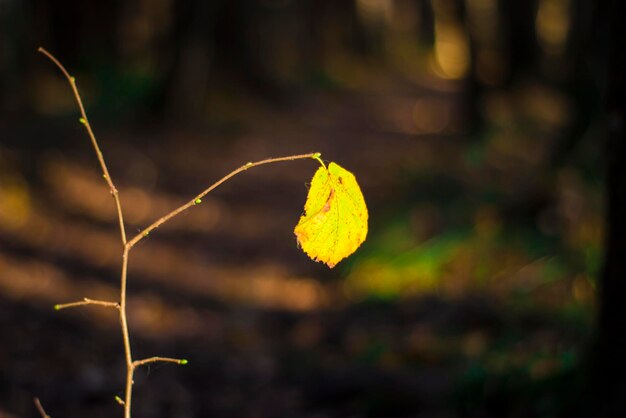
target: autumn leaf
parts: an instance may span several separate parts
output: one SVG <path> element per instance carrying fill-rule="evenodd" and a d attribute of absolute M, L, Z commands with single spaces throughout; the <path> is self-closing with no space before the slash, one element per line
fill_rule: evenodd
<path fill-rule="evenodd" d="M 354 175 L 335 163 L 330 163 L 328 167 L 323 166 L 318 169 L 313 177 L 304 208 L 305 212 L 300 219 L 294 230 L 299 244 L 302 249 L 311 259 L 325 263 L 331 268 L 340 261 L 353 253 L 366 238 L 368 229 L 368 211 L 362 193 Z"/>

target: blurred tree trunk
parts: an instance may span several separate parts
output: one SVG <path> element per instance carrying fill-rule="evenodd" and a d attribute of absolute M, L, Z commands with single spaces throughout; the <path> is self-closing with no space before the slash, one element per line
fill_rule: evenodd
<path fill-rule="evenodd" d="M 459 18 L 466 23 L 466 29 L 469 39 L 471 57 L 470 71 L 465 80 L 464 112 L 466 119 L 464 123 L 468 137 L 476 137 L 485 129 L 486 125 L 480 104 L 486 92 L 490 89 L 511 89 L 515 83 L 536 71 L 539 52 L 535 31 L 535 19 L 537 8 L 537 0 L 516 1 L 496 0 L 491 5 L 490 16 L 485 16 L 485 4 L 471 0 L 456 0 L 456 8 L 460 13 Z M 494 19 L 492 21 L 479 19 Z"/>
<path fill-rule="evenodd" d="M 549 161 L 552 168 L 557 168 L 565 164 L 578 145 L 583 141 L 586 133 L 596 120 L 605 112 L 602 94 L 606 87 L 606 23 L 601 20 L 598 4 L 589 0 L 570 0 L 570 22 L 571 27 L 568 39 L 566 51 L 561 58 L 560 69 L 557 74 L 548 74 L 549 79 L 572 101 L 571 109 L 572 115 L 569 121 L 559 134 L 551 151 Z"/>
<path fill-rule="evenodd" d="M 606 112 L 607 140 L 607 218 L 605 246 L 605 263 L 599 291 L 599 306 L 596 338 L 592 353 L 590 374 L 586 386 L 588 403 L 580 413 L 596 417 L 626 417 L 626 333 L 624 327 L 626 316 L 626 152 L 625 102 L 626 86 L 624 80 L 626 72 L 626 59 L 623 48 L 624 43 L 623 18 L 621 11 L 621 0 L 606 0 L 601 3 L 601 11 L 604 25 L 608 24 L 608 54 Z M 605 30 L 603 26 L 597 30 Z"/>
<path fill-rule="evenodd" d="M 195 0 L 181 0 L 174 3 L 172 25 L 166 47 L 160 52 L 162 64 L 166 69 L 153 100 L 152 111 L 157 117 L 162 118 L 166 115 L 172 116 L 176 119 L 193 119 L 201 114 L 206 97 L 209 73 L 213 63 L 214 47 L 213 35 L 217 11 L 222 4 L 218 2 L 206 2 Z"/>

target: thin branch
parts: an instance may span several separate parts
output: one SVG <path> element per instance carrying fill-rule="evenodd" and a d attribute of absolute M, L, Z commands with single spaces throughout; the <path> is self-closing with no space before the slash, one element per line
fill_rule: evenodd
<path fill-rule="evenodd" d="M 106 307 L 111 307 L 116 309 L 120 309 L 120 304 L 117 302 L 104 301 L 100 300 L 96 300 L 85 298 L 81 301 L 74 302 L 54 305 L 54 310 L 61 310 L 63 309 L 77 307 L 89 305 L 94 305 Z"/>
<path fill-rule="evenodd" d="M 193 206 L 201 203 L 201 199 L 210 192 L 219 186 L 223 183 L 236 175 L 253 167 L 283 161 L 290 161 L 310 158 L 319 159 L 319 153 L 309 153 L 284 157 L 270 158 L 255 162 L 250 162 L 234 170 L 210 186 L 185 204 L 162 217 L 146 228 L 130 240 L 126 245 L 130 249 L 146 236 L 152 231 L 172 218 Z"/>
<path fill-rule="evenodd" d="M 40 398 L 35 397 L 33 400 L 38 411 L 42 418 L 51 418 L 46 412 L 43 407 L 39 399 Z"/>
<path fill-rule="evenodd" d="M 131 418 L 132 389 L 133 385 L 133 376 L 134 370 L 130 340 L 130 335 L 129 331 L 126 311 L 127 295 L 127 284 L 128 260 L 130 248 L 125 244 L 122 260 L 122 266 L 120 286 L 120 308 L 119 313 L 120 325 L 122 333 L 124 348 L 126 367 L 126 382 L 124 406 L 125 418 Z"/>
<path fill-rule="evenodd" d="M 185 365 L 189 362 L 185 359 L 179 359 L 163 357 L 151 357 L 149 358 L 144 359 L 140 360 L 137 360 L 133 362 L 133 366 L 134 368 L 151 363 L 158 362 L 164 362 L 173 363 L 181 365 Z"/>
<path fill-rule="evenodd" d="M 71 76 L 64 66 L 52 54 L 42 47 L 38 47 L 38 51 L 50 59 L 61 71 L 67 80 L 71 87 L 81 114 L 80 122 L 84 125 L 95 151 L 103 173 L 103 176 L 109 187 L 111 194 L 115 201 L 119 223 L 122 244 L 126 246 L 126 235 L 119 193 L 111 178 L 102 153 L 90 124 L 79 92 L 77 87 L 75 78 Z"/>
<path fill-rule="evenodd" d="M 105 180 L 115 201 L 122 245 L 124 249 L 123 256 L 120 289 L 120 300 L 119 304 L 111 302 L 85 300 L 68 304 L 58 305 L 54 308 L 59 309 L 92 304 L 106 306 L 114 306 L 118 309 L 125 353 L 126 366 L 127 370 L 126 377 L 126 385 L 124 407 L 124 414 L 125 418 L 130 418 L 131 414 L 131 403 L 133 379 L 133 373 L 132 358 L 129 334 L 126 312 L 126 297 L 128 256 L 129 246 L 128 248 L 121 202 L 118 191 L 110 175 L 102 153 L 88 119 L 75 79 L 56 58 L 41 46 L 38 50 L 47 57 L 58 67 L 65 77 L 70 85 L 81 114 L 80 122 L 84 125 L 96 154 L 98 160 Z"/>

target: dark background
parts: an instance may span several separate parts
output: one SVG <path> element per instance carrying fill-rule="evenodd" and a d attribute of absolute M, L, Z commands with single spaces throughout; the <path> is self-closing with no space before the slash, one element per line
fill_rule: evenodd
<path fill-rule="evenodd" d="M 39 397 L 51 417 L 109 417 L 123 414 L 113 397 L 124 393 L 124 359 L 116 312 L 94 307 L 55 312 L 53 305 L 86 297 L 117 300 L 121 251 L 115 210 L 66 81 L 37 48 L 42 45 L 56 55 L 76 78 L 91 121 L 120 194 L 130 236 L 241 164 L 267 158 L 315 151 L 355 173 L 370 208 L 370 233 L 362 248 L 332 270 L 311 261 L 298 249 L 292 230 L 299 218 L 316 162 L 305 160 L 255 168 L 221 186 L 200 204 L 153 233 L 130 253 L 128 310 L 134 358 L 162 355 L 189 359 L 188 366 L 152 365 L 136 372 L 133 417 L 499 417 L 620 416 L 625 413 L 623 305 L 626 252 L 623 91 L 624 59 L 619 2 L 582 0 L 252 0 L 2 1 L 0 8 L 0 418 L 36 417 L 33 397 Z"/>

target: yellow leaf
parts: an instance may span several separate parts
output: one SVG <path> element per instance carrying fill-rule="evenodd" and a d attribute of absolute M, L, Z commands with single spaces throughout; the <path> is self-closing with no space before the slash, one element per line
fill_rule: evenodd
<path fill-rule="evenodd" d="M 305 212 L 300 219 L 294 230 L 300 246 L 311 259 L 325 263 L 332 269 L 339 261 L 352 254 L 366 238 L 368 229 L 368 211 L 361 190 L 353 174 L 333 162 L 327 167 L 320 167 L 313 177 L 304 208 Z"/>

